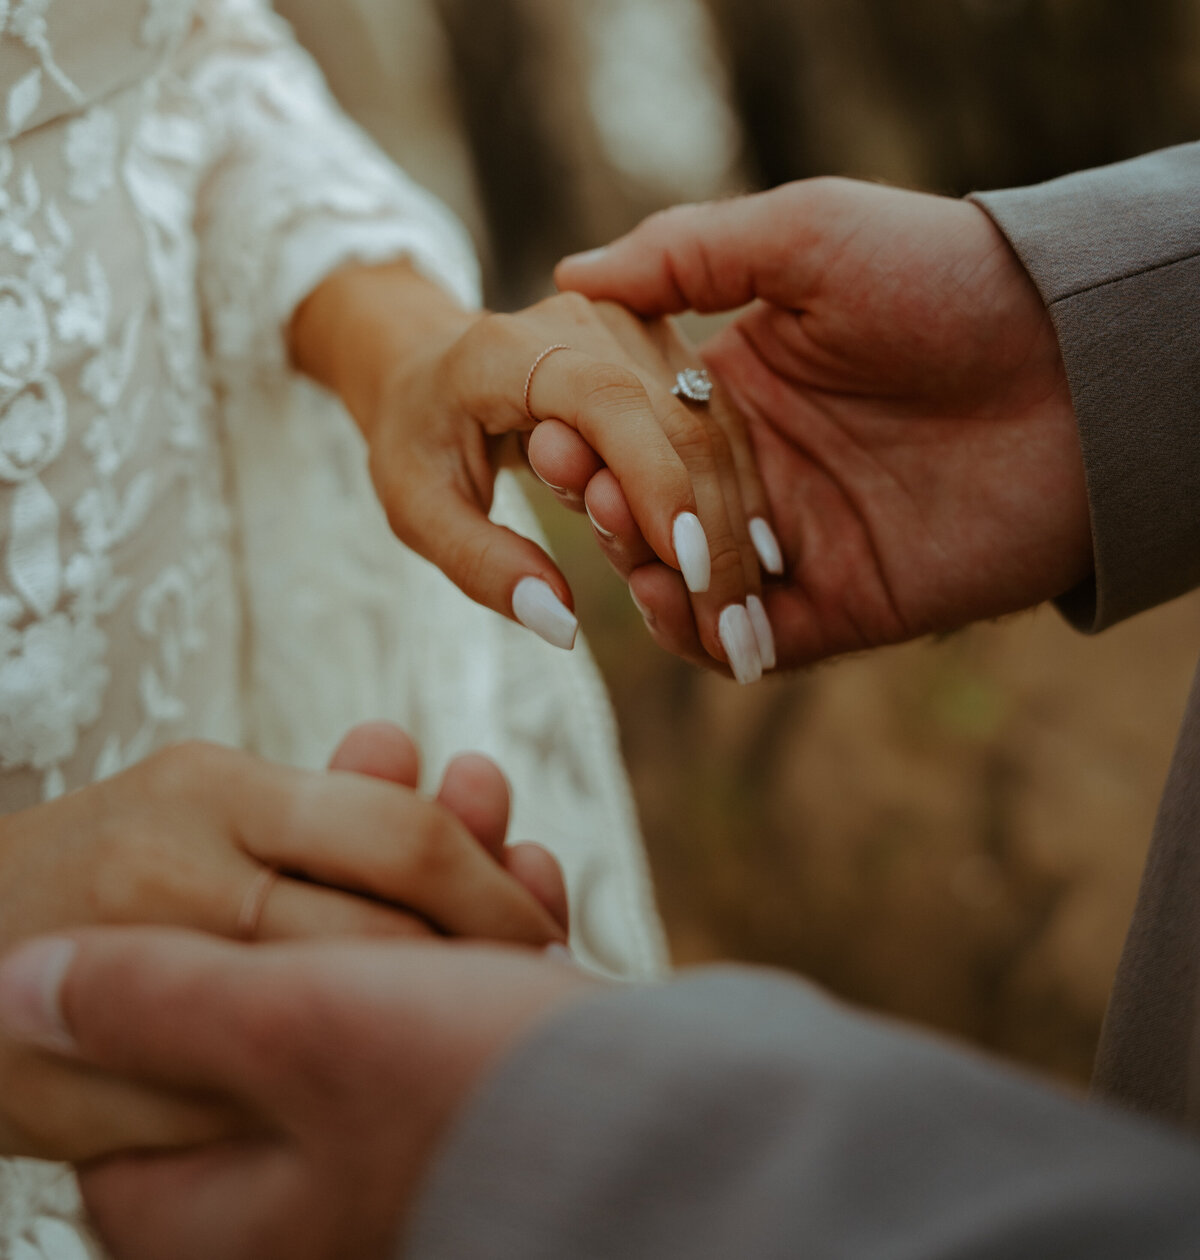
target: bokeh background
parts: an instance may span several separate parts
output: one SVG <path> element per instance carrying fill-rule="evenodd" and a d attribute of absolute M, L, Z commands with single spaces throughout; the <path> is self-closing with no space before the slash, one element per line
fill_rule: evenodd
<path fill-rule="evenodd" d="M 744 691 L 664 657 L 648 640 L 623 588 L 600 561 L 587 529 L 538 500 L 578 597 L 583 623 L 613 692 L 673 951 L 681 964 L 728 956 L 798 969 L 851 999 L 940 1026 L 1073 1081 L 1086 1079 L 1200 637 L 1200 602 L 1192 596 L 1090 641 L 1069 632 L 1050 608 L 944 639 L 840 662 Z M 507 308 L 544 296 L 557 257 L 611 239 L 657 207 L 833 172 L 946 193 L 1024 184 L 1200 137 L 1200 4 L 1195 0 L 346 0 L 278 0 L 346 105 L 396 158 L 464 215 L 486 261 L 489 303 Z"/>

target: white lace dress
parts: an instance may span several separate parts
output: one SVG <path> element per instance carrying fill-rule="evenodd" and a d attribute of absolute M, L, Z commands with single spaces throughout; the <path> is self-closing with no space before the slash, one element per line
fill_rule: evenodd
<path fill-rule="evenodd" d="M 319 766 L 347 725 L 374 715 L 402 719 L 425 745 L 431 779 L 455 750 L 477 748 L 499 758 L 516 786 L 514 831 L 553 846 L 568 871 L 580 954 L 616 972 L 647 975 L 661 967 L 662 949 L 607 701 L 585 651 L 563 655 L 462 597 L 443 577 L 391 539 L 369 492 L 360 441 L 335 403 L 287 371 L 282 330 L 297 302 L 336 265 L 405 256 L 468 303 L 477 299 L 475 261 L 454 219 L 395 170 L 334 108 L 314 68 L 262 0 L 0 0 L 0 812 L 15 811 L 110 774 L 183 736 L 216 739 L 300 764 Z M 0 1258 L 56 1260 L 90 1254 L 69 1174 L 42 1164 L 0 1162 Z M 521 530 L 535 529 L 518 491 L 502 483 L 496 513 Z"/>

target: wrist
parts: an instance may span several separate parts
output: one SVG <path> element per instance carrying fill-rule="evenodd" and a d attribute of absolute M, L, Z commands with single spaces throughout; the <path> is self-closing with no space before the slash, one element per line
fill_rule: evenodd
<path fill-rule="evenodd" d="M 293 366 L 339 396 L 369 443 L 382 400 L 394 390 L 394 380 L 417 364 L 440 354 L 457 340 L 481 315 L 467 310 L 435 282 L 421 275 L 407 261 L 376 266 L 350 266 L 336 271 L 319 284 L 297 309 L 287 332 Z"/>

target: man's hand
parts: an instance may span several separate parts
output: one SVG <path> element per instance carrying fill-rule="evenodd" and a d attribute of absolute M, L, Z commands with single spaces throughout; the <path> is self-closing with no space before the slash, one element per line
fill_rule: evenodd
<path fill-rule="evenodd" d="M 335 943 L 247 947 L 191 934 L 144 930 L 100 930 L 34 942 L 0 966 L 0 1019 L 9 1034 L 99 1070 L 180 1096 L 225 1100 L 246 1119 L 247 1137 L 180 1153 L 147 1153 L 96 1163 L 81 1172 L 85 1198 L 102 1237 L 118 1260 L 334 1260 L 384 1260 L 392 1255 L 416 1189 L 441 1138 L 469 1093 L 503 1053 L 541 1019 L 595 987 L 578 969 L 532 953 L 442 944 Z"/>
<path fill-rule="evenodd" d="M 703 348 L 704 357 L 746 418 L 787 562 L 786 576 L 764 594 L 783 665 L 910 638 L 1027 607 L 1064 592 L 1088 575 L 1092 560 L 1082 461 L 1064 367 L 1052 323 L 1031 281 L 989 217 L 971 203 L 824 178 L 718 204 L 682 207 L 656 216 L 606 250 L 564 261 L 556 274 L 560 286 L 626 304 L 641 315 L 744 310 Z M 643 548 L 630 586 L 660 644 L 702 663 L 679 582 Z M 607 482 L 588 491 L 589 508 L 603 527 L 618 534 L 627 554 L 641 547 L 631 518 Z M 541 476 L 576 492 L 557 467 L 542 467 Z"/>

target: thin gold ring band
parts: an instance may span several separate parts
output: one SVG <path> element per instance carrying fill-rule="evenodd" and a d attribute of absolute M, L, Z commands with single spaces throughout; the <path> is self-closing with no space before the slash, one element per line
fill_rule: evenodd
<path fill-rule="evenodd" d="M 530 404 L 530 396 L 535 374 L 544 361 L 556 352 L 571 349 L 568 345 L 559 343 L 548 347 L 539 354 L 533 363 L 527 376 L 523 396 L 526 413 L 534 423 L 538 422 L 532 411 Z"/>

